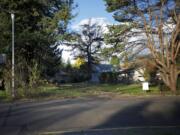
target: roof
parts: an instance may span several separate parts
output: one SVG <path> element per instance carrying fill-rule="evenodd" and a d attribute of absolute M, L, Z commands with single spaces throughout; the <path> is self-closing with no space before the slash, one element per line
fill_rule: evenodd
<path fill-rule="evenodd" d="M 113 71 L 114 68 L 113 67 L 111 64 L 97 64 L 99 65 L 94 65 L 94 70 L 97 72 L 109 72 Z"/>

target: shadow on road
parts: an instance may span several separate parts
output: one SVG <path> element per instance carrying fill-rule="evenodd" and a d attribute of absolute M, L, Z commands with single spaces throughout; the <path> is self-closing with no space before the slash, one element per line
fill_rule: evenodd
<path fill-rule="evenodd" d="M 90 129 L 81 131 L 82 132 L 71 132 L 60 134 L 61 135 L 180 135 L 180 102 L 175 100 L 163 100 L 157 101 L 147 100 L 149 101 L 144 101 L 140 103 L 130 106 L 127 107 L 122 110 L 120 110 L 107 119 L 105 122 Z"/>
<path fill-rule="evenodd" d="M 164 98 L 132 99 L 122 99 L 116 100 L 91 98 L 83 99 L 59 100 L 42 102 L 36 103 L 29 103 L 15 104 L 11 105 L 11 109 L 6 108 L 6 109 L 1 108 L 0 113 L 0 127 L 1 135 L 6 135 L 11 132 L 14 135 L 16 135 L 12 130 L 10 131 L 11 128 L 17 128 L 17 135 L 30 135 L 42 133 L 42 132 L 49 135 L 55 134 L 60 135 L 180 135 L 180 100 L 176 98 L 172 97 L 173 98 Z M 8 115 L 4 115 L 8 112 Z M 70 130 L 70 132 L 66 132 Z"/>

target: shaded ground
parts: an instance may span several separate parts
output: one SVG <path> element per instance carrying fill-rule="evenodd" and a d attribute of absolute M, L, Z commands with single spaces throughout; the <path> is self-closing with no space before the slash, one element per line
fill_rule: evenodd
<path fill-rule="evenodd" d="M 37 102 L 16 103 L 12 104 L 8 103 L 4 104 L 0 104 L 0 127 L 1 135 L 16 135 L 49 134 L 72 135 L 120 135 L 142 135 L 180 135 L 180 97 L 170 96 L 168 97 L 141 98 L 127 97 L 123 97 L 119 99 L 99 98 L 94 97 L 90 98 L 69 99 Z"/>

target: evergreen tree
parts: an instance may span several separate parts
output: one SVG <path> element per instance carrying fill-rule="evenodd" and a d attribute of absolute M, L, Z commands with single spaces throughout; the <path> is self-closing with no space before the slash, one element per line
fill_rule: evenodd
<path fill-rule="evenodd" d="M 135 42 L 131 43 L 129 42 L 128 41 L 128 40 L 132 33 L 130 33 L 131 30 L 134 26 L 134 24 L 129 23 L 128 25 L 126 24 L 112 25 L 108 26 L 109 32 L 104 35 L 105 42 L 108 47 L 105 47 L 102 51 L 104 56 L 107 57 L 107 58 L 113 56 L 111 55 L 122 54 L 118 57 L 122 60 L 123 60 L 125 55 L 126 57 L 128 53 L 128 57 L 131 57 L 135 54 L 132 51 L 132 47 L 130 47 L 132 43 L 133 44 L 134 46 Z"/>
<path fill-rule="evenodd" d="M 179 13 L 180 11 L 180 1 L 178 0 L 104 0 L 106 3 L 107 11 L 109 12 L 113 12 L 115 20 L 119 22 L 130 22 L 134 21 L 139 22 L 139 18 L 140 19 L 142 14 L 146 14 L 147 15 L 146 17 L 148 18 L 148 13 L 149 11 L 153 12 L 157 14 L 160 14 L 160 10 L 163 2 L 164 15 L 162 16 L 166 21 L 167 17 L 172 16 L 174 19 L 174 13 L 173 15 L 174 10 Z"/>
<path fill-rule="evenodd" d="M 5 0 L 0 0 L 0 19 L 1 17 L 0 26 L 0 53 L 7 53 L 9 61 L 11 57 L 11 21 L 9 12 L 15 12 L 15 56 L 16 70 L 16 74 L 23 71 L 25 74 L 25 79 L 23 80 L 29 81 L 29 74 L 28 67 L 33 66 L 34 60 L 37 63 L 42 75 L 52 75 L 59 66 L 61 59 L 61 52 L 58 48 L 58 44 L 55 44 L 60 34 L 62 39 L 66 32 L 67 32 L 67 28 L 70 20 L 74 17 L 71 11 L 75 8 L 73 0 L 13 0 L 9 1 Z"/>
<path fill-rule="evenodd" d="M 110 63 L 114 66 L 119 67 L 120 66 L 120 62 L 118 57 L 116 56 L 112 56 L 111 59 Z"/>

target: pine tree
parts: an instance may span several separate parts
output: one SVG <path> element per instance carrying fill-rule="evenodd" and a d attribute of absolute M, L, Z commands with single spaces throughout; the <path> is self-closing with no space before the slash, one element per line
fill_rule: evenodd
<path fill-rule="evenodd" d="M 7 53 L 9 61 L 11 57 L 11 20 L 9 12 L 15 12 L 15 56 L 16 70 L 16 74 L 23 71 L 25 73 L 24 80 L 29 81 L 29 74 L 28 67 L 33 66 L 34 60 L 39 66 L 39 70 L 41 70 L 41 75 L 52 75 L 59 66 L 61 62 L 61 52 L 58 48 L 58 46 L 56 43 L 58 37 L 60 34 L 62 38 L 66 33 L 69 22 L 74 16 L 71 11 L 75 8 L 73 0 L 13 0 L 9 1 L 5 0 L 0 0 L 0 19 L 1 17 L 0 26 L 0 53 Z"/>

